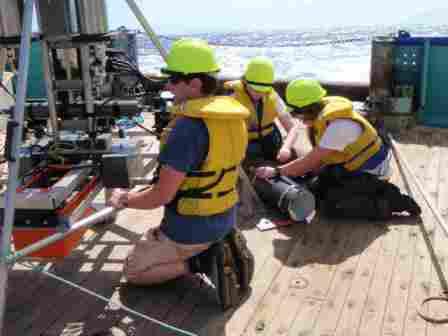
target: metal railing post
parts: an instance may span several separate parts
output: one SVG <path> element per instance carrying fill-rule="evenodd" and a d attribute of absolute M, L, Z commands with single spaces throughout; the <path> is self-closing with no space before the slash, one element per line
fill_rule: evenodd
<path fill-rule="evenodd" d="M 0 336 L 3 334 L 3 323 L 5 311 L 8 274 L 8 266 L 6 259 L 11 250 L 11 238 L 15 212 L 15 206 L 16 190 L 19 184 L 18 178 L 19 164 L 18 155 L 22 137 L 24 113 L 27 90 L 27 84 L 30 56 L 34 0 L 26 0 L 24 8 L 20 50 L 19 67 L 16 103 L 14 110 L 14 115 L 10 121 L 10 131 L 14 131 L 9 140 L 11 140 L 10 147 L 10 154 L 8 168 L 8 181 L 4 214 L 4 221 L 2 229 L 2 240 L 0 248 L 1 253 L 0 266 Z"/>

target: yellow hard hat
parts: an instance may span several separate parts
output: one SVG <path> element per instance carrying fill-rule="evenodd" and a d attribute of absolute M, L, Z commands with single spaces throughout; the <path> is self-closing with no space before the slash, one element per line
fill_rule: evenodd
<path fill-rule="evenodd" d="M 244 75 L 244 79 L 255 91 L 264 92 L 271 92 L 274 80 L 274 67 L 272 61 L 267 58 L 263 57 L 254 57 L 248 64 Z"/>
<path fill-rule="evenodd" d="M 166 59 L 167 66 L 161 69 L 162 73 L 172 74 L 173 73 L 179 73 L 185 75 L 204 73 L 214 73 L 219 71 L 220 69 L 216 61 L 214 51 L 208 44 L 206 41 L 200 39 L 184 38 L 174 42 L 167 56 L 167 61 Z"/>
<path fill-rule="evenodd" d="M 298 79 L 290 82 L 286 89 L 286 100 L 287 104 L 293 107 L 301 108 L 319 102 L 327 94 L 326 90 L 322 88 L 318 81 L 309 79 Z"/>

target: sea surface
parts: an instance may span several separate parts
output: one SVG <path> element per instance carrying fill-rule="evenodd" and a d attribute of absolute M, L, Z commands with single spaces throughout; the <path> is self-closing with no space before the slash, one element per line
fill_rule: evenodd
<path fill-rule="evenodd" d="M 222 67 L 220 76 L 228 78 L 235 78 L 241 76 L 249 59 L 256 56 L 266 56 L 273 60 L 276 71 L 276 79 L 313 78 L 325 81 L 356 82 L 368 82 L 370 74 L 371 50 L 372 38 L 379 36 L 396 36 L 399 30 L 405 30 L 413 36 L 448 36 L 448 26 L 414 25 L 410 26 L 370 26 L 317 28 L 305 30 L 271 31 L 254 31 L 223 33 L 211 33 L 175 35 L 159 35 L 160 41 L 167 50 L 173 41 L 181 37 L 196 37 L 205 39 L 216 48 L 218 60 Z M 142 33 L 139 37 L 139 66 L 145 72 L 157 74 L 164 62 L 150 40 Z"/>

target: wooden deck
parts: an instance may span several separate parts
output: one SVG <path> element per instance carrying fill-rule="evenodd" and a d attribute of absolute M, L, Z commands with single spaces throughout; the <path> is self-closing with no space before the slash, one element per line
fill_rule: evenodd
<path fill-rule="evenodd" d="M 320 218 L 310 225 L 296 225 L 278 230 L 259 232 L 253 225 L 256 221 L 240 223 L 256 256 L 256 271 L 250 296 L 236 309 L 222 313 L 215 303 L 212 290 L 192 277 L 179 279 L 163 285 L 150 288 L 129 287 L 121 282 L 121 270 L 123 259 L 135 240 L 150 226 L 158 224 L 161 214 L 159 210 L 148 212 L 127 210 L 121 213 L 115 224 L 94 227 L 84 238 L 83 242 L 73 254 L 61 262 L 45 264 L 47 270 L 137 311 L 198 335 L 215 335 L 236 336 L 240 335 L 349 336 L 353 335 L 416 336 L 448 336 L 448 324 L 429 324 L 417 315 L 417 309 L 426 297 L 440 293 L 441 285 L 418 221 L 422 222 L 434 246 L 435 254 L 447 277 L 448 242 L 429 209 L 418 194 L 417 199 L 424 209 L 421 219 L 399 216 L 386 223 L 356 222 L 338 222 Z M 119 309 L 114 303 L 110 305 L 39 273 L 30 271 L 21 265 L 16 265 L 10 273 L 4 335 L 10 336 L 139 335 L 180 335 Z M 448 132 L 421 129 L 399 137 L 400 147 L 422 183 L 433 198 L 444 217 L 448 218 Z M 447 305 L 429 305 L 431 315 L 447 316 Z M 397 170 L 393 181 L 406 190 L 405 183 Z"/>

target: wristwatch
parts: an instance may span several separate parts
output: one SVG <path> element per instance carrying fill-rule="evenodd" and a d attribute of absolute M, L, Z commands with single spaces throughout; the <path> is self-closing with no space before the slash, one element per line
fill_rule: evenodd
<path fill-rule="evenodd" d="M 281 174 L 280 168 L 277 166 L 275 168 L 274 166 L 275 175 L 272 177 L 279 177 Z"/>
<path fill-rule="evenodd" d="M 128 208 L 129 206 L 129 195 L 128 197 L 127 195 L 126 200 L 123 201 L 122 204 L 124 207 L 124 208 Z"/>

